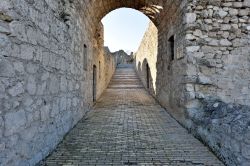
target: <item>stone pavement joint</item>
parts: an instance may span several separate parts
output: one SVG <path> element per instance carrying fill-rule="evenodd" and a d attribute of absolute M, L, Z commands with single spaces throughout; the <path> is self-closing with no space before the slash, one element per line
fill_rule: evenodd
<path fill-rule="evenodd" d="M 95 165 L 99 166 L 106 165 L 130 165 L 153 166 L 168 165 L 179 166 L 200 165 L 212 166 L 223 165 L 205 146 L 190 134 L 167 113 L 143 87 L 133 68 L 117 68 L 116 72 L 111 81 L 109 86 L 97 102 L 93 110 L 72 129 L 62 142 L 56 149 L 41 165 L 55 166 L 60 165 L 68 166 L 85 165 Z"/>

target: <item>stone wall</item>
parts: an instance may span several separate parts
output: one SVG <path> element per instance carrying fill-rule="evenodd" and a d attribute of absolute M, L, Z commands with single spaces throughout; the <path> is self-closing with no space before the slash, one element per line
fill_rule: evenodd
<path fill-rule="evenodd" d="M 232 166 L 236 166 L 240 165 L 245 166 L 249 165 L 250 155 L 250 126 L 249 122 L 250 116 L 250 107 L 237 104 L 231 104 L 225 103 L 219 100 L 209 99 L 204 100 L 200 100 L 202 109 L 190 111 L 189 113 L 192 126 L 189 126 L 190 131 L 207 145 L 208 145 L 215 154 L 227 165 Z"/>
<path fill-rule="evenodd" d="M 144 87 L 148 88 L 150 92 L 154 95 L 156 95 L 156 79 L 157 71 L 156 67 L 158 48 L 158 31 L 156 26 L 151 22 L 150 22 L 149 26 L 146 32 L 145 33 L 141 43 L 138 50 L 135 54 L 135 66 L 137 73 L 141 80 L 144 86 Z M 148 65 L 148 69 L 147 69 L 147 65 Z M 148 70 L 149 74 L 147 71 Z"/>
<path fill-rule="evenodd" d="M 158 30 L 158 46 L 153 45 L 153 53 L 147 56 L 156 56 L 156 70 L 149 64 L 152 82 L 156 82 L 153 86 L 155 98 L 180 122 L 206 143 L 229 165 L 242 165 L 249 162 L 249 141 L 244 138 L 249 138 L 249 106 L 238 106 L 238 104 L 249 105 L 250 96 L 249 79 L 249 0 L 240 1 L 232 0 L 223 1 L 217 0 L 212 1 L 206 0 L 188 1 L 174 0 L 165 1 L 149 0 L 135 0 L 131 1 L 121 0 L 103 0 L 97 1 L 77 0 L 1 0 L 0 5 L 0 165 L 33 165 L 47 155 L 73 126 L 83 117 L 93 104 L 93 64 L 97 69 L 97 99 L 107 85 L 114 69 L 114 61 L 108 52 L 103 50 L 103 29 L 100 21 L 108 12 L 121 7 L 129 7 L 141 11 L 149 17 Z M 146 35 L 138 53 L 138 58 L 142 58 L 146 49 L 151 49 L 149 43 L 155 43 L 157 32 L 153 31 L 154 36 Z M 219 141 L 230 138 L 224 145 Z M 155 54 L 155 47 L 159 48 Z M 146 77 L 142 74 L 141 79 Z M 235 103 L 230 106 L 229 102 Z"/>
<path fill-rule="evenodd" d="M 104 51 L 105 57 L 104 55 L 105 59 L 104 61 L 107 63 L 104 65 L 105 69 L 105 90 L 107 86 L 108 86 L 111 79 L 115 71 L 116 67 L 116 60 L 114 56 L 107 47 L 105 47 Z"/>
<path fill-rule="evenodd" d="M 95 37 L 83 15 L 83 8 L 79 9 L 72 1 L 50 0 L 1 0 L 0 5 L 0 165 L 14 165 L 22 166 L 33 165 L 48 155 L 49 152 L 54 149 L 63 137 L 89 110 L 93 103 L 92 98 L 92 67 L 94 62 L 101 61 L 102 70 L 101 82 L 106 82 L 102 85 L 97 85 L 100 89 L 98 94 L 99 96 L 109 80 L 110 75 L 106 76 L 107 70 L 111 75 L 115 68 L 110 69 L 113 63 L 112 57 L 104 54 L 102 45 L 97 57 L 93 56 L 96 42 L 99 38 Z M 83 1 L 79 1 L 78 5 L 85 6 Z"/>
<path fill-rule="evenodd" d="M 187 61 L 184 50 L 186 44 L 185 33 L 185 14 L 187 5 L 186 1 L 175 1 L 175 4 L 171 1 L 165 1 L 165 9 L 163 13 L 160 17 L 162 21 L 160 23 L 154 22 L 150 23 L 148 30 L 145 34 L 140 46 L 136 54 L 136 66 L 137 72 L 141 79 L 145 87 L 149 89 L 150 93 L 178 120 L 183 123 L 185 120 L 185 109 L 184 111 L 185 102 L 189 100 L 190 95 L 186 90 L 186 86 L 187 80 L 185 80 L 187 73 L 188 66 Z M 171 44 L 170 39 L 175 40 L 171 48 Z M 149 68 L 149 74 L 147 74 L 147 63 Z M 173 56 L 170 55 L 173 51 Z"/>
<path fill-rule="evenodd" d="M 167 110 L 181 123 L 206 144 L 228 165 L 247 165 L 249 162 L 249 123 L 250 115 L 249 100 L 250 90 L 249 86 L 250 56 L 250 48 L 249 21 L 250 3 L 248 0 L 242 1 L 191 1 L 187 4 L 183 4 L 177 9 L 170 10 L 171 16 L 166 15 L 164 19 L 169 21 L 157 25 L 158 33 L 149 28 L 145 35 L 140 47 L 136 55 L 136 69 L 146 88 L 146 69 L 143 60 L 150 65 L 151 80 L 156 74 L 156 83 L 152 81 L 156 89 L 154 94 L 150 88 L 150 91 Z M 171 57 L 171 47 L 170 40 L 173 35 L 174 43 L 174 57 Z M 158 37 L 158 51 L 151 53 L 156 47 L 157 39 Z M 157 59 L 156 70 L 152 63 Z"/>
<path fill-rule="evenodd" d="M 250 63 L 249 56 L 250 52 L 249 33 L 250 28 L 249 21 L 250 4 L 249 0 L 241 1 L 229 0 L 231 1 L 220 1 L 218 0 L 213 2 L 199 2 L 199 1 L 192 3 L 188 6 L 188 11 L 187 16 L 193 21 L 189 21 L 186 37 L 189 47 L 186 49 L 189 62 L 191 66 L 197 72 L 192 76 L 196 76 L 199 82 L 193 84 L 197 99 L 203 99 L 211 96 L 216 97 L 227 103 L 231 102 L 246 105 L 250 105 L 250 80 L 249 76 L 250 72 Z"/>
<path fill-rule="evenodd" d="M 118 51 L 117 51 L 113 53 L 112 53 L 116 60 L 116 64 L 118 65 L 121 64 L 132 64 L 133 62 L 133 58 L 132 54 L 130 55 L 128 55 L 124 50 L 120 50 Z"/>
<path fill-rule="evenodd" d="M 249 128 L 250 110 L 249 106 L 250 100 L 250 76 L 250 46 L 249 23 L 250 0 L 238 1 L 235 0 L 225 1 L 216 0 L 218 1 L 191 1 L 187 8 L 188 10 L 186 16 L 188 20 L 186 37 L 187 41 L 186 54 L 188 61 L 190 70 L 193 74 L 190 73 L 190 78 L 193 78 L 187 85 L 193 97 L 190 101 L 186 103 L 186 126 L 192 130 L 192 132 L 201 138 L 205 142 L 224 160 L 227 165 L 247 165 L 250 163 L 249 137 L 250 132 Z"/>
<path fill-rule="evenodd" d="M 96 67 L 97 72 L 96 75 L 96 79 L 97 83 L 96 88 L 96 101 L 99 98 L 108 85 L 110 80 L 114 73 L 116 66 L 116 57 L 112 54 L 110 52 L 108 48 L 104 48 L 104 31 L 102 23 L 100 23 L 98 29 L 97 27 L 96 36 L 94 39 L 94 46 L 93 63 Z"/>
<path fill-rule="evenodd" d="M 186 83 L 189 81 L 187 77 L 191 71 L 188 71 L 188 66 L 187 59 L 185 55 L 184 49 L 186 45 L 185 33 L 185 28 L 186 20 L 185 22 L 186 5 L 187 5 L 185 1 L 182 1 L 178 6 L 169 8 L 168 11 L 170 14 L 164 15 L 163 20 L 169 20 L 164 22 L 158 26 L 158 51 L 156 67 L 157 68 L 156 85 L 156 97 L 161 104 L 178 120 L 181 122 L 185 122 L 185 112 L 184 108 L 185 102 L 190 100 L 192 94 L 187 91 Z"/>

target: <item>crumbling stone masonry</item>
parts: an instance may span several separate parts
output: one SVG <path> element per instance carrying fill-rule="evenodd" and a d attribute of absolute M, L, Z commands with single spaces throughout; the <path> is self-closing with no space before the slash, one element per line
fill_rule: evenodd
<path fill-rule="evenodd" d="M 167 33 L 162 34 L 162 30 L 158 27 L 158 34 L 152 24 L 146 33 L 142 42 L 140 48 L 136 54 L 136 65 L 137 71 L 146 86 L 146 69 L 143 60 L 150 65 L 151 82 L 155 89 L 149 89 L 163 106 L 167 108 L 175 118 L 206 144 L 228 165 L 248 165 L 250 162 L 249 132 L 250 106 L 249 108 L 250 82 L 249 76 L 250 68 L 250 24 L 249 20 L 250 4 L 250 0 L 240 1 L 218 1 L 189 1 L 183 10 L 178 10 L 168 19 L 171 24 L 164 25 Z M 174 45 L 171 49 L 171 37 L 174 37 Z M 152 62 L 157 58 L 157 64 L 155 67 Z M 158 39 L 158 50 L 155 44 Z M 174 49 L 174 57 L 172 57 L 172 49 Z"/>
<path fill-rule="evenodd" d="M 239 1 L 213 1 L 209 3 L 199 2 L 193 2 L 188 5 L 189 18 L 196 18 L 195 21 L 190 23 L 187 29 L 186 37 L 188 46 L 186 50 L 187 61 L 189 64 L 190 71 L 197 72 L 190 75 L 192 79 L 187 85 L 191 94 L 195 94 L 195 97 L 190 100 L 186 105 L 188 123 L 186 123 L 189 128 L 200 137 L 229 165 L 248 165 L 250 162 L 249 133 L 250 107 L 250 76 L 250 22 L 249 18 L 250 10 L 250 0 Z"/>
<path fill-rule="evenodd" d="M 151 22 L 150 22 L 149 26 L 145 34 L 138 50 L 135 54 L 135 62 L 136 66 L 135 66 L 137 73 L 141 80 L 144 86 L 149 90 L 151 94 L 155 95 L 156 93 L 156 81 L 157 71 L 156 67 L 157 63 L 158 43 L 158 31 L 156 26 Z M 148 70 L 147 68 L 148 65 Z"/>
<path fill-rule="evenodd" d="M 133 64 L 133 54 L 132 52 L 129 56 L 124 50 L 121 50 L 117 51 L 113 53 L 112 53 L 115 59 L 117 65 L 122 64 Z"/>
<path fill-rule="evenodd" d="M 60 141 L 63 137 L 90 109 L 93 104 L 93 70 L 95 65 L 96 77 L 95 95 L 97 99 L 107 85 L 113 73 L 115 61 L 103 48 L 103 31 L 101 23 L 101 19 L 112 10 L 123 7 L 128 7 L 141 11 L 151 19 L 158 32 L 153 40 L 157 41 L 157 55 L 154 47 L 152 56 L 156 56 L 156 66 L 151 66 L 149 61 L 150 78 L 154 83 L 150 89 L 158 100 L 176 119 L 204 141 L 228 165 L 246 165 L 250 162 L 249 123 L 250 84 L 249 75 L 250 67 L 249 50 L 250 32 L 249 12 L 250 4 L 249 0 L 90 0 L 0 0 L 0 165 L 33 165 L 45 157 Z M 140 48 L 136 55 L 140 58 L 140 51 L 146 49 Z M 145 47 L 151 48 L 146 43 Z M 149 41 L 154 37 L 148 37 Z"/>
<path fill-rule="evenodd" d="M 77 5 L 71 1 L 51 0 L 37 0 L 33 1 L 19 0 L 1 0 L 0 5 L 0 165 L 33 165 L 45 157 L 60 141 L 63 137 L 86 113 L 93 104 L 92 90 L 93 74 L 93 65 L 97 65 L 97 76 L 101 71 L 100 77 L 97 77 L 97 99 L 107 85 L 112 75 L 115 68 L 115 63 L 113 58 L 109 55 L 104 54 L 103 47 L 103 40 L 102 27 L 99 23 L 95 28 L 97 29 L 95 33 L 90 33 L 88 29 L 89 28 L 84 15 L 77 9 Z"/>

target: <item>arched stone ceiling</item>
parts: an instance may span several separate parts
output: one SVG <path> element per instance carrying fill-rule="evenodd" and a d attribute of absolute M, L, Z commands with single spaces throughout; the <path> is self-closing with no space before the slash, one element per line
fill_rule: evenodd
<path fill-rule="evenodd" d="M 97 27 L 99 26 L 102 19 L 106 15 L 112 11 L 116 9 L 123 8 L 123 7 L 130 8 L 140 11 L 146 15 L 157 27 L 161 26 L 161 28 L 165 28 L 165 23 L 167 23 L 172 16 L 174 19 L 174 16 L 177 10 L 182 10 L 183 6 L 185 6 L 185 2 L 187 2 L 187 0 L 76 0 L 77 3 L 76 6 L 83 17 L 83 19 L 87 22 L 89 30 L 93 33 L 90 34 L 97 35 L 98 37 L 98 31 Z"/>
<path fill-rule="evenodd" d="M 140 11 L 150 18 L 156 25 L 157 23 L 157 19 L 158 17 L 164 9 L 164 6 L 166 2 L 162 2 L 167 0 L 88 0 L 89 2 L 89 6 L 90 14 L 93 19 L 94 23 L 95 21 L 99 22 L 105 15 L 114 10 L 120 8 L 124 7 L 128 8 L 132 8 L 136 10 Z M 180 0 L 176 0 L 178 1 Z"/>

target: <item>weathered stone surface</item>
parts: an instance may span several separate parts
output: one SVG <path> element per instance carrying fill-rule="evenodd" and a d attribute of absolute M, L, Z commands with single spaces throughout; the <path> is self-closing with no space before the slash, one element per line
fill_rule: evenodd
<path fill-rule="evenodd" d="M 196 20 L 196 16 L 197 18 L 196 13 L 187 13 L 186 16 L 186 23 L 190 24 L 195 22 Z"/>
<path fill-rule="evenodd" d="M 229 13 L 231 16 L 236 16 L 238 14 L 238 10 L 236 9 L 231 9 L 230 8 Z"/>
<path fill-rule="evenodd" d="M 250 145 L 244 145 L 243 143 L 242 148 L 242 153 L 245 158 L 250 159 Z"/>
<path fill-rule="evenodd" d="M 212 81 L 206 76 L 201 73 L 199 73 L 198 76 L 198 83 L 202 84 L 206 84 L 204 85 L 208 84 L 212 84 Z"/>
<path fill-rule="evenodd" d="M 243 6 L 247 7 L 250 7 L 250 1 L 248 0 L 244 0 L 243 5 Z"/>
<path fill-rule="evenodd" d="M 18 83 L 9 89 L 8 92 L 11 96 L 15 97 L 23 93 L 24 93 L 24 91 L 23 84 L 20 82 L 18 82 Z"/>
<path fill-rule="evenodd" d="M 224 102 L 208 99 L 203 99 L 203 105 L 204 109 L 202 113 L 201 113 L 202 117 L 194 116 L 190 116 L 195 123 L 191 125 L 191 129 L 195 132 L 196 129 L 194 129 L 196 125 L 202 126 L 203 130 L 208 130 L 212 133 L 216 134 L 216 137 L 208 137 L 202 133 L 198 131 L 198 135 L 202 137 L 207 143 L 208 141 L 211 148 L 212 146 L 212 150 L 218 153 L 225 153 L 231 157 L 230 159 L 226 160 L 226 163 L 230 165 L 238 165 L 234 163 L 240 162 L 238 163 L 245 162 L 242 160 L 234 160 L 234 158 L 241 156 L 249 160 L 249 149 L 248 145 L 242 142 L 242 140 L 244 133 L 248 135 L 250 131 L 246 129 L 248 129 L 248 123 L 247 119 L 249 119 L 250 115 L 250 107 L 223 103 Z M 225 148 L 225 149 L 221 147 L 222 144 Z"/>
<path fill-rule="evenodd" d="M 23 126 L 24 128 L 25 122 L 26 124 L 26 120 L 25 111 L 24 110 L 20 110 L 16 112 L 7 113 L 4 117 L 5 121 L 5 135 L 8 136 L 18 132 Z"/>
<path fill-rule="evenodd" d="M 125 51 L 121 50 L 120 49 L 119 51 L 112 53 L 115 58 L 117 65 L 122 64 L 131 64 L 133 61 L 133 57 L 132 55 L 128 55 Z M 108 51 L 110 50 L 105 50 Z"/>
<path fill-rule="evenodd" d="M 225 46 L 231 46 L 232 44 L 229 40 L 225 39 L 221 39 L 223 40 L 220 40 L 220 45 Z"/>
<path fill-rule="evenodd" d="M 13 66 L 11 62 L 7 60 L 3 59 L 0 59 L 0 76 L 5 77 L 13 77 L 15 74 Z"/>
<path fill-rule="evenodd" d="M 25 72 L 24 66 L 22 62 L 14 62 L 13 65 L 16 72 L 19 73 L 24 74 Z"/>
<path fill-rule="evenodd" d="M 0 162 L 4 165 L 33 165 L 40 159 L 45 157 L 68 131 L 89 109 L 93 104 L 93 67 L 96 66 L 96 98 L 99 98 L 109 82 L 115 69 L 116 62 L 111 53 L 103 48 L 103 28 L 100 21 L 106 14 L 120 6 L 139 9 L 151 19 L 152 23 L 151 29 L 146 34 L 137 55 L 141 58 L 136 66 L 146 88 L 148 82 L 150 91 L 165 108 L 181 123 L 192 130 L 199 137 L 212 148 L 219 147 L 212 149 L 229 165 L 243 165 L 250 162 L 244 149 L 244 157 L 241 143 L 248 144 L 247 135 L 241 131 L 246 130 L 247 116 L 244 111 L 230 111 L 230 107 L 225 110 L 218 102 L 212 103 L 212 108 L 218 110 L 207 118 L 203 116 L 206 105 L 202 102 L 211 98 L 215 98 L 226 103 L 249 105 L 249 96 L 250 92 L 249 83 L 249 0 L 239 1 L 234 0 L 226 1 L 217 0 L 213 1 L 183 1 L 177 0 L 172 3 L 168 1 L 141 0 L 131 1 L 111 0 L 107 3 L 103 1 L 80 1 L 76 3 L 70 0 L 59 1 L 45 0 L 1 0 L 0 8 L 0 115 L 5 123 L 5 116 L 18 110 L 24 110 L 27 124 L 23 125 L 10 136 L 4 136 L 6 124 L 0 126 L 0 132 L 1 144 L 4 149 L 0 154 Z M 37 125 L 39 132 L 26 137 L 27 141 L 21 140 L 22 131 L 29 131 L 30 127 Z M 147 66 L 147 61 L 150 69 L 147 80 Z M 211 125 L 206 125 L 208 119 L 212 119 Z M 239 108 L 234 106 L 234 110 L 242 110 Z M 41 110 L 50 110 L 44 111 L 41 119 Z M 226 140 L 224 144 L 219 141 Z M 45 109 L 44 105 L 51 108 Z M 231 125 L 228 121 L 235 122 Z M 186 117 L 192 114 L 192 118 Z M 203 75 L 207 78 L 198 77 Z M 210 129 L 205 126 L 212 126 Z M 27 97 L 31 97 L 32 101 Z"/>
<path fill-rule="evenodd" d="M 26 69 L 29 74 L 33 74 L 37 73 L 37 72 L 39 68 L 40 67 L 35 64 L 31 63 L 29 63 L 28 65 L 27 63 Z"/>
<path fill-rule="evenodd" d="M 6 14 L 1 11 L 0 14 L 0 20 L 7 21 L 7 22 L 11 22 L 13 20 L 12 17 Z M 3 3 L 2 6 L 3 4 L 2 9 L 5 4 L 6 6 L 5 7 L 8 5 L 7 2 L 1 2 Z"/>
<path fill-rule="evenodd" d="M 25 98 L 23 102 L 24 106 L 28 107 L 31 106 L 32 102 L 33 104 L 33 99 L 29 96 Z"/>
<path fill-rule="evenodd" d="M 5 88 L 4 83 L 3 85 L 0 81 L 0 92 L 3 94 L 5 92 Z"/>
<path fill-rule="evenodd" d="M 57 101 L 53 103 L 53 105 L 50 115 L 52 117 L 56 117 L 59 113 L 60 112 L 59 105 L 59 101 L 58 103 Z"/>
<path fill-rule="evenodd" d="M 172 166 L 184 164 L 189 166 L 190 162 L 195 163 L 218 166 L 223 164 L 215 158 L 208 149 L 186 131 L 163 109 L 156 102 L 142 87 L 141 83 L 133 68 L 124 68 L 125 65 L 121 65 L 123 68 L 118 68 L 108 88 L 101 97 L 94 109 L 87 117 L 87 120 L 82 119 L 70 133 L 66 137 L 64 141 L 58 147 L 41 165 L 60 165 L 64 163 L 72 162 L 77 165 L 89 163 L 88 165 L 96 164 L 97 165 L 123 165 L 125 163 L 135 163 L 138 165 L 159 163 L 161 165 L 168 165 Z M 106 150 L 114 152 L 110 154 L 113 157 L 106 156 Z M 121 142 L 132 142 L 132 144 L 128 143 Z M 138 135 L 134 132 L 141 133 Z M 124 149 L 124 146 L 129 147 Z M 120 117 L 121 114 L 125 116 Z M 130 125 L 135 123 L 137 125 Z M 134 110 L 137 110 L 135 114 Z"/>
<path fill-rule="evenodd" d="M 27 83 L 27 87 L 26 87 L 29 94 L 31 95 L 35 95 L 36 94 L 36 90 L 37 86 L 36 85 L 36 81 L 34 77 L 33 76 L 29 76 L 28 79 Z"/>
<path fill-rule="evenodd" d="M 148 88 L 151 93 L 154 94 L 156 93 L 156 81 L 157 77 L 156 73 L 157 69 L 156 67 L 158 50 L 157 45 L 158 47 L 158 41 L 157 37 L 158 31 L 156 26 L 152 23 L 150 23 L 147 31 L 144 35 L 143 39 L 140 46 L 138 50 L 134 55 L 137 72 L 144 86 Z M 149 72 L 147 76 L 147 66 L 148 64 L 148 68 Z M 147 81 L 147 77 L 148 75 L 149 79 Z"/>
<path fill-rule="evenodd" d="M 197 52 L 200 48 L 200 46 L 188 46 L 190 47 L 186 47 L 187 52 Z"/>
<path fill-rule="evenodd" d="M 29 60 L 33 59 L 33 53 L 35 52 L 34 48 L 28 45 L 22 45 L 21 48 L 21 53 L 20 58 L 24 59 L 25 60 Z"/>
<path fill-rule="evenodd" d="M 48 72 L 44 72 L 46 73 L 43 73 L 41 79 L 42 81 L 46 81 L 49 77 L 49 73 Z"/>
<path fill-rule="evenodd" d="M 37 85 L 37 95 L 43 95 L 48 93 L 47 88 L 47 83 L 45 82 L 42 83 Z"/>
<path fill-rule="evenodd" d="M 2 21 L 0 21 L 0 33 L 6 34 L 10 34 L 11 33 L 10 30 L 9 25 L 6 23 Z"/>
<path fill-rule="evenodd" d="M 21 138 L 27 141 L 30 141 L 34 138 L 38 131 L 36 126 L 30 126 L 32 127 L 23 130 L 22 133 Z"/>
<path fill-rule="evenodd" d="M 51 110 L 50 105 L 45 105 L 47 106 L 43 106 L 40 111 L 41 111 L 41 120 L 44 121 L 48 120 L 50 116 L 49 117 L 50 113 L 50 108 Z"/>
<path fill-rule="evenodd" d="M 51 76 L 50 81 L 49 87 L 49 91 L 53 94 L 58 93 L 59 92 L 60 84 L 60 83 L 56 77 L 57 76 Z"/>
<path fill-rule="evenodd" d="M 60 90 L 64 92 L 67 90 L 67 79 L 65 77 L 61 77 L 60 84 Z"/>
<path fill-rule="evenodd" d="M 248 45 L 245 39 L 249 40 L 248 26 L 243 24 L 249 23 L 249 9 L 244 8 L 244 4 L 248 5 L 248 1 L 229 1 L 225 2 L 219 1 L 192 1 L 187 8 L 187 13 L 183 13 L 186 32 L 182 33 L 183 28 L 182 24 L 178 21 L 178 12 L 171 16 L 172 20 L 171 25 L 164 24 L 167 30 L 166 35 L 162 32 L 164 28 L 159 27 L 158 44 L 158 54 L 154 55 L 157 59 L 157 71 L 150 72 L 153 76 L 156 72 L 156 92 L 155 96 L 164 107 L 169 108 L 172 115 L 188 128 L 192 128 L 194 133 L 210 146 L 217 154 L 222 155 L 226 164 L 231 165 L 241 165 L 249 158 L 243 157 L 241 144 L 238 140 L 243 138 L 241 130 L 246 130 L 247 123 L 244 118 L 237 119 L 241 125 L 237 124 L 239 127 L 232 132 L 223 133 L 231 130 L 232 124 L 226 123 L 226 121 L 233 117 L 241 117 L 250 118 L 241 111 L 236 114 L 232 113 L 227 107 L 223 107 L 217 102 L 213 103 L 218 113 L 217 118 L 213 120 L 212 125 L 216 130 L 216 132 L 207 132 L 212 129 L 206 127 L 206 119 L 204 113 L 204 105 L 203 101 L 210 100 L 210 98 L 222 100 L 227 103 L 249 105 L 249 97 L 250 89 L 246 85 L 250 84 L 248 79 L 250 62 L 248 57 L 249 55 L 249 48 L 244 47 Z M 184 44 L 184 59 L 171 59 L 170 47 L 167 42 L 172 34 L 176 39 L 174 47 L 175 55 L 177 56 L 181 44 Z M 141 77 L 146 78 L 146 68 L 142 67 L 138 68 L 143 63 L 137 63 L 137 69 L 145 70 Z M 192 97 L 195 92 L 195 97 L 201 104 L 194 103 Z M 193 93 L 190 84 L 196 84 Z M 183 109 L 177 105 L 183 105 L 180 103 L 184 103 L 186 109 Z M 235 132 L 238 138 L 228 138 L 233 136 Z M 184 116 L 183 112 L 191 117 L 190 119 Z M 225 146 L 219 141 L 225 139 Z M 223 134 L 220 139 L 216 139 L 219 134 Z M 220 124 L 226 124 L 227 127 L 221 127 Z M 152 59 L 151 55 L 143 57 Z M 241 109 L 235 106 L 235 110 L 241 110 Z M 208 115 L 208 119 L 213 117 Z M 181 92 L 175 89 L 181 89 Z M 151 45 L 155 42 L 151 41 Z"/>
<path fill-rule="evenodd" d="M 226 17 L 228 13 L 225 11 L 221 9 L 221 10 L 218 11 L 218 15 L 222 18 Z"/>

